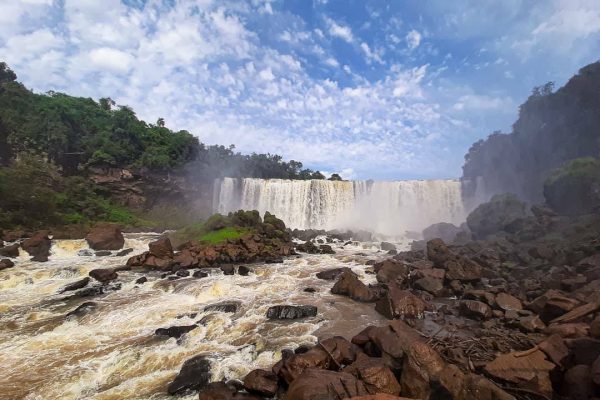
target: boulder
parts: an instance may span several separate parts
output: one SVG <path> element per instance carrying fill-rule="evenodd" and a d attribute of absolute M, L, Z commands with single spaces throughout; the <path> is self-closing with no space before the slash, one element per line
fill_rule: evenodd
<path fill-rule="evenodd" d="M 298 378 L 307 368 L 329 369 L 333 362 L 331 357 L 324 348 L 320 346 L 316 346 L 303 353 L 299 354 L 292 354 L 288 356 L 282 355 L 282 360 L 273 367 L 273 371 L 281 377 L 288 385 Z"/>
<path fill-rule="evenodd" d="M 422 336 L 417 331 L 410 327 L 403 320 L 392 320 L 388 325 L 380 327 L 369 326 L 352 338 L 352 343 L 362 347 L 368 355 L 373 356 L 382 357 L 386 364 L 394 368 L 401 368 L 405 352 L 414 342 L 423 341 Z"/>
<path fill-rule="evenodd" d="M 430 399 L 434 384 L 439 381 L 439 376 L 444 368 L 445 364 L 440 355 L 429 345 L 421 341 L 413 342 L 407 350 L 403 365 L 400 383 L 402 387 L 402 394 L 413 398 L 422 399 Z"/>
<path fill-rule="evenodd" d="M 43 262 L 49 261 L 48 260 L 52 243 L 46 231 L 41 231 L 37 232 L 31 237 L 22 242 L 21 247 L 32 257 L 32 261 Z"/>
<path fill-rule="evenodd" d="M 127 255 L 133 252 L 133 248 L 128 248 L 120 251 L 115 254 L 116 257 L 122 257 Z"/>
<path fill-rule="evenodd" d="M 595 338 L 600 339 L 600 315 L 599 315 L 591 322 L 590 326 L 590 330 L 589 332 L 591 336 Z"/>
<path fill-rule="evenodd" d="M 106 225 L 93 228 L 86 236 L 85 239 L 92 250 L 120 250 L 124 244 L 124 237 L 119 227 L 112 225 Z"/>
<path fill-rule="evenodd" d="M 546 292 L 529 303 L 528 308 L 539 315 L 542 320 L 546 323 L 548 323 L 554 319 L 563 315 L 577 307 L 580 303 L 577 301 L 567 297 L 559 291 L 552 289 Z"/>
<path fill-rule="evenodd" d="M 343 268 L 335 268 L 322 271 L 318 272 L 316 275 L 317 278 L 325 280 L 334 280 L 338 278 L 342 273 L 347 272 L 352 272 L 350 268 L 346 267 L 341 267 Z"/>
<path fill-rule="evenodd" d="M 383 359 L 370 357 L 361 352 L 354 363 L 342 371 L 353 375 L 358 379 L 362 380 L 366 388 L 369 393 L 384 393 L 396 396 L 400 394 L 401 388 L 394 374 L 388 366 L 383 361 Z"/>
<path fill-rule="evenodd" d="M 414 282 L 414 287 L 418 289 L 423 290 L 435 296 L 439 296 L 443 294 L 444 290 L 443 284 L 443 280 L 431 277 L 423 277 Z"/>
<path fill-rule="evenodd" d="M 538 344 L 538 348 L 544 352 L 549 360 L 555 364 L 559 366 L 563 367 L 569 356 L 569 350 L 566 345 L 564 340 L 557 334 L 553 334 L 545 340 Z"/>
<path fill-rule="evenodd" d="M 576 364 L 592 365 L 597 358 L 600 357 L 600 340 L 587 337 L 580 337 L 582 338 L 571 339 L 567 339 L 566 343 L 570 350 L 572 361 Z"/>
<path fill-rule="evenodd" d="M 233 313 L 237 312 L 238 307 L 240 303 L 232 302 L 220 302 L 222 303 L 218 303 L 210 305 L 204 307 L 204 312 L 216 312 Z"/>
<path fill-rule="evenodd" d="M 458 260 L 454 261 L 449 261 L 445 263 L 446 270 L 446 279 L 450 280 L 467 281 L 475 281 L 481 279 L 482 275 L 482 269 L 480 265 L 473 261 L 467 258 L 463 257 Z"/>
<path fill-rule="evenodd" d="M 251 271 L 247 266 L 242 265 L 238 267 L 238 271 L 237 271 L 239 275 L 244 276 L 248 276 Z"/>
<path fill-rule="evenodd" d="M 375 310 L 389 319 L 406 318 L 421 318 L 428 307 L 427 303 L 407 290 L 402 290 L 392 286 L 382 298 L 376 302 Z"/>
<path fill-rule="evenodd" d="M 496 294 L 495 302 L 501 309 L 505 310 L 522 310 L 523 308 L 521 301 L 513 296 L 503 292 Z"/>
<path fill-rule="evenodd" d="M 446 262 L 454 260 L 457 258 L 457 255 L 449 249 L 446 245 L 443 240 L 438 238 L 427 241 L 427 258 L 437 266 L 443 268 Z"/>
<path fill-rule="evenodd" d="M 527 216 L 526 207 L 525 203 L 521 202 L 514 194 L 507 193 L 493 196 L 489 202 L 481 204 L 467 216 L 467 225 L 477 238 L 484 238 L 489 235 L 503 231 L 513 233 L 514 229 L 518 222 Z"/>
<path fill-rule="evenodd" d="M 6 246 L 0 248 L 0 257 L 6 257 L 15 258 L 19 256 L 19 249 L 20 245 L 18 243 L 14 243 L 14 244 Z"/>
<path fill-rule="evenodd" d="M 172 395 L 182 393 L 188 390 L 200 390 L 206 387 L 210 381 L 211 377 L 210 367 L 211 367 L 210 363 L 204 355 L 199 355 L 185 361 L 179 373 L 169 385 L 167 389 L 168 393 Z"/>
<path fill-rule="evenodd" d="M 109 282 L 118 278 L 118 274 L 114 271 L 114 269 L 107 268 L 104 268 L 100 269 L 96 269 L 92 270 L 89 272 L 89 276 L 95 279 L 103 284 L 105 284 Z"/>
<path fill-rule="evenodd" d="M 298 378 L 293 381 L 289 387 L 285 397 L 286 400 L 339 400 L 352 397 L 368 395 L 369 394 L 363 382 L 359 380 L 353 375 L 343 372 L 336 372 L 311 368 L 307 368 Z"/>
<path fill-rule="evenodd" d="M 164 259 L 169 258 L 173 258 L 174 254 L 170 239 L 167 237 L 161 237 L 161 238 L 148 244 L 149 249 L 149 253 L 156 257 Z"/>
<path fill-rule="evenodd" d="M 396 250 L 396 246 L 394 244 L 387 242 L 383 241 L 385 242 L 381 242 L 380 246 L 381 250 L 386 251 Z"/>
<path fill-rule="evenodd" d="M 331 290 L 333 294 L 343 295 L 348 296 L 354 300 L 364 302 L 371 302 L 376 301 L 378 297 L 376 292 L 364 284 L 354 272 L 345 271 L 340 276 L 338 280 Z"/>
<path fill-rule="evenodd" d="M 331 246 L 326 244 L 323 244 L 319 246 L 320 253 L 323 254 L 335 254 L 335 252 Z"/>
<path fill-rule="evenodd" d="M 147 282 L 148 280 L 148 278 L 144 276 L 139 278 L 135 281 L 135 284 L 143 284 Z"/>
<path fill-rule="evenodd" d="M 401 288 L 408 279 L 408 267 L 404 263 L 392 259 L 388 259 L 374 265 L 374 270 L 376 273 L 376 278 L 379 283 L 389 285 L 393 285 Z"/>
<path fill-rule="evenodd" d="M 600 389 L 600 357 L 598 357 L 592 365 L 591 372 L 591 378 L 594 384 Z"/>
<path fill-rule="evenodd" d="M 563 338 L 576 338 L 586 336 L 590 333 L 590 328 L 588 324 L 584 323 L 569 323 L 565 324 L 552 324 L 547 327 L 543 332 L 548 335 L 556 334 Z"/>
<path fill-rule="evenodd" d="M 423 239 L 427 241 L 432 239 L 439 238 L 445 242 L 449 243 L 453 242 L 457 234 L 466 231 L 462 228 L 450 223 L 443 222 L 431 225 L 423 230 L 422 233 Z"/>
<path fill-rule="evenodd" d="M 199 326 L 194 324 L 195 325 L 183 326 L 173 326 L 166 328 L 159 328 L 155 330 L 155 335 L 160 336 L 164 336 L 174 338 L 179 338 L 186 333 L 197 328 Z"/>
<path fill-rule="evenodd" d="M 296 319 L 308 317 L 312 317 L 317 315 L 317 307 L 309 305 L 294 306 L 290 305 L 279 305 L 277 306 L 273 306 L 268 309 L 266 315 L 268 319 Z"/>
<path fill-rule="evenodd" d="M 261 368 L 250 372 L 244 379 L 243 383 L 244 387 L 248 392 L 257 394 L 266 397 L 273 397 L 277 393 L 278 387 L 278 379 L 276 374 L 271 371 L 262 370 Z"/>
<path fill-rule="evenodd" d="M 463 373 L 455 364 L 447 364 L 440 374 L 439 378 L 441 386 L 450 394 L 452 399 L 459 400 L 516 400 L 515 397 L 509 394 L 487 379 L 479 375 L 472 373 Z M 444 393 L 440 393 L 440 398 L 449 398 Z"/>
<path fill-rule="evenodd" d="M 65 318 L 80 317 L 85 315 L 97 308 L 98 304 L 94 302 L 84 302 L 76 308 L 65 315 Z"/>
<path fill-rule="evenodd" d="M 523 331 L 528 333 L 539 332 L 543 331 L 546 327 L 543 321 L 536 315 L 532 315 L 530 316 L 520 317 L 518 321 L 519 328 Z"/>
<path fill-rule="evenodd" d="M 499 355 L 496 359 L 489 363 L 484 368 L 487 373 L 496 378 L 513 383 L 522 388 L 533 390 L 551 398 L 553 392 L 549 374 L 556 366 L 547 360 L 545 354 L 540 350 L 537 349 L 533 351 L 529 350 L 524 352 L 515 352 Z"/>
<path fill-rule="evenodd" d="M 459 304 L 459 310 L 461 314 L 466 317 L 479 320 L 484 320 L 490 318 L 492 315 L 492 311 L 490 307 L 486 304 L 482 302 L 474 300 L 461 300 Z"/>
<path fill-rule="evenodd" d="M 60 290 L 59 293 L 63 293 L 69 291 L 78 290 L 87 286 L 90 281 L 90 277 L 86 277 L 67 285 Z"/>
<path fill-rule="evenodd" d="M 560 394 L 568 399 L 577 400 L 587 400 L 593 398 L 594 392 L 591 373 L 591 369 L 589 365 L 575 365 L 565 372 L 561 386 Z"/>
<path fill-rule="evenodd" d="M 0 260 L 0 271 L 6 269 L 11 268 L 15 265 L 14 262 L 9 259 L 4 259 Z"/>
<path fill-rule="evenodd" d="M 234 275 L 235 273 L 235 267 L 232 265 L 222 265 L 224 266 L 220 266 L 220 268 L 224 275 Z"/>

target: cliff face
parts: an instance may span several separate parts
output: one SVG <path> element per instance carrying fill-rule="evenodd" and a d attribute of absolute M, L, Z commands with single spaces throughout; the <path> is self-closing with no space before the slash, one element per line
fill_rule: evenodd
<path fill-rule="evenodd" d="M 88 170 L 88 178 L 106 191 L 107 195 L 114 201 L 119 204 L 135 210 L 146 211 L 159 208 L 171 209 L 178 208 L 181 212 L 189 214 L 189 218 L 204 217 L 212 213 L 212 184 L 193 179 L 184 174 L 170 173 L 155 173 L 135 171 L 130 169 L 107 167 L 95 167 Z"/>
<path fill-rule="evenodd" d="M 578 74 L 571 78 L 565 86 L 552 93 L 551 86 L 535 89 L 533 94 L 520 108 L 519 116 L 510 134 L 494 133 L 485 140 L 478 141 L 469 150 L 465 157 L 462 180 L 464 199 L 472 204 L 488 200 L 494 194 L 510 192 L 529 202 L 544 202 L 543 191 L 544 182 L 552 172 L 566 161 L 582 157 L 600 157 L 600 62 L 596 62 L 581 69 Z"/>

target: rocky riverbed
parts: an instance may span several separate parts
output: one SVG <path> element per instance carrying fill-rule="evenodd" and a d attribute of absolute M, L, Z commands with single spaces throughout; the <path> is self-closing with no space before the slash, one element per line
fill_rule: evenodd
<path fill-rule="evenodd" d="M 534 213 L 499 217 L 487 212 L 481 225 L 470 216 L 470 232 L 457 228 L 455 237 L 414 242 L 410 251 L 408 243 L 360 242 L 322 232 L 294 232 L 306 241 L 282 241 L 275 247 L 268 236 L 247 236 L 216 246 L 183 244 L 175 250 L 165 235 L 128 234 L 122 239 L 113 231 L 103 233 L 118 242 L 108 250 L 92 250 L 102 238 L 98 232 L 85 240 L 52 240 L 40 233 L 15 247 L 19 254 L 0 273 L 0 365 L 12 366 L 0 375 L 0 398 L 57 399 L 159 399 L 164 398 L 237 399 L 284 398 L 290 400 L 335 399 L 369 396 L 384 399 L 401 396 L 414 399 L 594 399 L 600 395 L 600 220 L 597 215 L 562 218 L 543 208 L 533 208 Z M 14 255 L 14 243 L 5 243 L 0 252 Z M 192 257 L 180 257 L 187 250 Z"/>

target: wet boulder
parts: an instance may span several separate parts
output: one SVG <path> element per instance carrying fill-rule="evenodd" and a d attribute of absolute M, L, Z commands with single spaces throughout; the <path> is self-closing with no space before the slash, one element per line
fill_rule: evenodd
<path fill-rule="evenodd" d="M 352 272 L 350 268 L 346 267 L 341 267 L 343 268 L 335 268 L 322 271 L 318 272 L 316 275 L 317 278 L 325 280 L 334 280 L 338 278 L 341 274 L 347 271 L 348 272 Z"/>
<path fill-rule="evenodd" d="M 207 312 L 216 312 L 233 313 L 237 312 L 239 305 L 239 303 L 233 302 L 221 302 L 204 307 L 204 311 Z"/>
<path fill-rule="evenodd" d="M 20 245 L 18 243 L 14 243 L 14 244 L 2 247 L 0 247 L 0 257 L 4 257 L 15 258 L 19 256 L 19 249 Z"/>
<path fill-rule="evenodd" d="M 399 383 L 389 366 L 384 363 L 383 359 L 379 358 L 370 357 L 361 352 L 354 363 L 344 369 L 343 372 L 349 373 L 362 380 L 366 388 L 369 393 L 384 393 L 396 396 L 400 394 L 401 388 Z"/>
<path fill-rule="evenodd" d="M 133 252 L 133 248 L 128 248 L 120 251 L 115 254 L 116 257 L 122 257 L 127 255 Z"/>
<path fill-rule="evenodd" d="M 331 246 L 332 245 L 323 244 L 319 246 L 320 253 L 323 254 L 335 254 L 335 252 Z"/>
<path fill-rule="evenodd" d="M 32 257 L 32 261 L 43 262 L 49 261 L 48 260 L 52 243 L 46 231 L 41 231 L 37 232 L 31 237 L 22 242 L 21 247 Z"/>
<path fill-rule="evenodd" d="M 458 233 L 467 231 L 463 227 L 459 227 L 454 225 L 454 224 L 443 222 L 431 225 L 423 230 L 422 233 L 423 239 L 427 241 L 432 239 L 439 238 L 445 242 L 449 243 L 453 242 Z"/>
<path fill-rule="evenodd" d="M 149 253 L 158 258 L 164 259 L 173 258 L 174 254 L 171 242 L 169 238 L 165 236 L 160 238 L 159 239 L 148 244 L 149 249 Z"/>
<path fill-rule="evenodd" d="M 283 352 L 281 361 L 273 367 L 273 371 L 284 381 L 289 385 L 308 368 L 329 369 L 333 363 L 332 359 L 325 349 L 320 346 L 314 346 L 305 352 L 298 354 L 293 354 L 287 355 Z"/>
<path fill-rule="evenodd" d="M 376 273 L 376 278 L 378 282 L 383 284 L 392 285 L 399 287 L 403 287 L 408 278 L 408 267 L 402 262 L 391 259 L 388 259 L 374 265 L 374 270 Z"/>
<path fill-rule="evenodd" d="M 95 279 L 103 284 L 107 284 L 109 282 L 118 278 L 118 274 L 114 271 L 114 269 L 107 268 L 104 268 L 100 269 L 96 269 L 92 270 L 89 272 L 89 276 Z"/>
<path fill-rule="evenodd" d="M 76 308 L 66 314 L 65 318 L 70 319 L 68 318 L 80 317 L 85 315 L 89 313 L 98 307 L 98 304 L 94 302 L 84 302 Z"/>
<path fill-rule="evenodd" d="M 550 372 L 556 368 L 555 364 L 547 360 L 545 354 L 540 350 L 536 349 L 523 352 L 514 352 L 500 355 L 495 359 L 484 367 L 486 373 L 493 377 L 515 384 L 519 387 L 536 391 L 551 399 L 553 390 L 550 379 Z"/>
<path fill-rule="evenodd" d="M 235 273 L 235 267 L 232 265 L 221 265 L 220 268 L 224 275 L 234 275 Z"/>
<path fill-rule="evenodd" d="M 348 296 L 354 300 L 364 302 L 371 302 L 376 301 L 378 297 L 377 293 L 362 282 L 354 272 L 345 271 L 340 276 L 338 280 L 331 290 L 333 294 L 343 295 Z"/>
<path fill-rule="evenodd" d="M 576 400 L 583 400 L 592 399 L 594 394 L 594 389 L 592 379 L 590 366 L 586 365 L 575 365 L 567 370 L 564 375 L 561 387 L 560 394 L 566 398 Z"/>
<path fill-rule="evenodd" d="M 393 286 L 392 285 L 383 297 L 377 301 L 375 307 L 376 311 L 389 319 L 408 318 L 421 318 L 429 307 L 427 303 L 407 290 L 402 290 Z"/>
<path fill-rule="evenodd" d="M 591 336 L 595 338 L 600 339 L 600 315 L 599 315 L 591 322 L 590 327 L 590 336 Z"/>
<path fill-rule="evenodd" d="M 444 291 L 443 280 L 435 278 L 426 276 L 417 280 L 412 285 L 417 289 L 425 291 L 435 296 L 440 296 L 444 294 L 445 290 Z"/>
<path fill-rule="evenodd" d="M 439 398 L 450 398 L 458 400 L 516 400 L 516 398 L 503 390 L 498 386 L 482 376 L 472 373 L 463 373 L 455 364 L 446 364 L 439 377 L 440 385 L 452 397 L 449 397 L 442 392 Z"/>
<path fill-rule="evenodd" d="M 557 290 L 552 289 L 528 303 L 528 308 L 540 316 L 541 319 L 546 323 L 548 323 L 554 319 L 563 315 L 574 309 L 579 305 L 578 301 L 565 296 L 564 294 Z"/>
<path fill-rule="evenodd" d="M 320 253 L 320 249 L 311 241 L 307 241 L 304 243 L 296 245 L 296 249 L 300 252 L 311 254 L 318 254 Z"/>
<path fill-rule="evenodd" d="M 168 393 L 172 395 L 176 394 L 180 394 L 190 390 L 196 391 L 205 388 L 209 383 L 211 378 L 211 374 L 210 370 L 211 366 L 209 361 L 204 355 L 199 355 L 185 361 L 179 373 L 169 385 L 167 389 Z"/>
<path fill-rule="evenodd" d="M 439 376 L 446 365 L 440 355 L 430 346 L 426 343 L 418 341 L 411 344 L 406 351 L 406 355 L 404 359 L 400 384 L 403 389 L 402 394 L 413 398 L 424 399 L 431 398 L 433 384 L 439 381 Z"/>
<path fill-rule="evenodd" d="M 462 257 L 455 261 L 449 261 L 445 264 L 446 270 L 446 279 L 450 280 L 467 281 L 475 281 L 481 279 L 482 275 L 482 269 L 480 265 L 473 261 L 465 257 Z"/>
<path fill-rule="evenodd" d="M 155 330 L 155 335 L 159 336 L 163 336 L 173 338 L 179 338 L 186 333 L 195 329 L 199 326 L 194 324 L 187 326 L 173 326 L 166 328 L 159 328 Z"/>
<path fill-rule="evenodd" d="M 143 284 L 147 282 L 148 280 L 148 278 L 144 276 L 142 277 L 141 277 L 137 279 L 136 278 L 135 284 Z"/>
<path fill-rule="evenodd" d="M 121 250 L 124 244 L 124 237 L 119 227 L 114 225 L 106 225 L 93 228 L 86 236 L 85 239 L 92 250 Z"/>
<path fill-rule="evenodd" d="M 251 271 L 247 266 L 242 265 L 238 267 L 238 271 L 237 271 L 240 276 L 248 276 Z"/>
<path fill-rule="evenodd" d="M 268 397 L 273 397 L 277 393 L 278 387 L 278 379 L 276 374 L 271 371 L 262 370 L 261 368 L 250 372 L 244 379 L 243 384 L 245 389 L 250 393 L 255 393 L 261 396 Z"/>
<path fill-rule="evenodd" d="M 6 269 L 11 268 L 15 265 L 14 262 L 9 259 L 4 259 L 0 260 L 0 271 Z"/>
<path fill-rule="evenodd" d="M 317 315 L 317 306 L 305 305 L 296 306 L 288 305 L 279 305 L 277 306 L 273 306 L 268 309 L 266 315 L 268 319 L 296 319 L 309 317 L 313 317 Z"/>
<path fill-rule="evenodd" d="M 338 400 L 351 397 L 368 395 L 369 394 L 363 382 L 352 375 L 344 372 L 338 372 L 308 368 L 296 379 L 291 383 L 286 394 L 286 400 Z"/>
<path fill-rule="evenodd" d="M 90 277 L 85 277 L 68 285 L 67 285 L 60 290 L 59 293 L 63 293 L 68 291 L 72 291 L 81 289 L 88 285 L 90 281 Z"/>
<path fill-rule="evenodd" d="M 482 302 L 474 300 L 461 300 L 459 304 L 459 310 L 462 315 L 468 318 L 482 320 L 490 318 L 492 315 L 492 309 L 486 304 Z"/>

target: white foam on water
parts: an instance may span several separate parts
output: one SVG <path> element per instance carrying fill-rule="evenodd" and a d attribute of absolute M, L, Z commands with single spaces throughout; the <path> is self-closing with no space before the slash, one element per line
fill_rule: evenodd
<path fill-rule="evenodd" d="M 254 264 L 250 276 L 226 276 L 216 268 L 208 278 L 183 278 L 172 281 L 161 279 L 159 272 L 147 274 L 148 282 L 142 285 L 133 283 L 141 275 L 133 271 L 118 272 L 122 289 L 100 296 L 70 300 L 58 292 L 66 285 L 87 276 L 91 269 L 122 266 L 129 257 L 147 249 L 147 243 L 157 235 L 127 235 L 125 246 L 136 249 L 127 256 L 87 257 L 76 254 L 87 247 L 84 241 L 54 241 L 52 255 L 47 263 L 32 263 L 27 256 L 18 259 L 15 267 L 0 272 L 0 365 L 7 366 L 0 375 L 0 399 L 168 399 L 166 388 L 185 360 L 202 353 L 210 359 L 212 379 L 241 379 L 252 369 L 269 367 L 280 358 L 282 349 L 316 342 L 318 329 L 329 328 L 339 317 L 338 307 L 350 309 L 344 318 L 368 323 L 378 318 L 371 305 L 358 306 L 346 297 L 332 295 L 329 291 L 334 282 L 315 279 L 315 273 L 323 269 L 347 266 L 358 272 L 367 284 L 375 278 L 364 273 L 364 260 L 383 256 L 376 245 L 333 245 L 337 255 L 304 255 L 300 258 L 291 258 L 280 264 Z M 266 317 L 267 308 L 279 304 L 317 304 L 318 317 L 291 322 L 269 321 Z M 185 335 L 181 340 L 155 338 L 154 331 L 158 328 L 195 323 L 205 317 L 205 324 Z M 240 303 L 239 310 L 233 314 L 203 311 L 205 306 L 224 301 Z M 96 302 L 96 308 L 86 315 L 65 319 L 65 314 L 86 301 Z M 314 294 L 303 292 L 305 287 L 314 287 L 318 292 Z M 336 333 L 348 334 L 346 330 Z"/>

